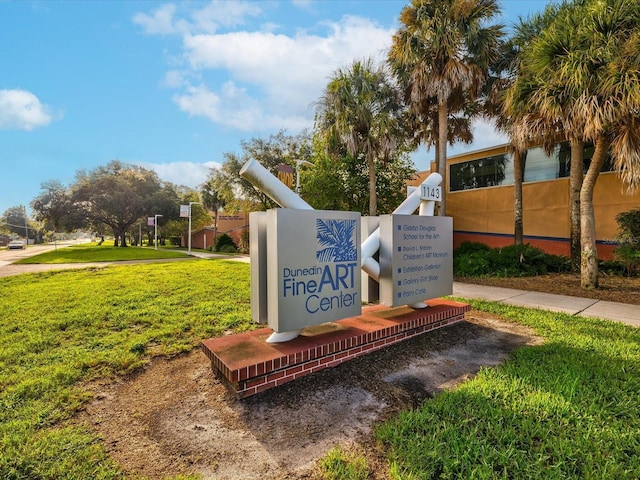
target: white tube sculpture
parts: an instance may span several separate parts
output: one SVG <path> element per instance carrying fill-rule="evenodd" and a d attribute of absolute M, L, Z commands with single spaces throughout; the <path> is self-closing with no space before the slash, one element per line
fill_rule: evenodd
<path fill-rule="evenodd" d="M 285 185 L 255 159 L 251 159 L 240 169 L 240 175 L 247 180 L 283 208 L 308 210 L 314 209 L 294 192 Z M 379 249 L 380 243 L 380 233 L 378 227 L 361 243 L 361 256 L 362 262 L 361 269 L 377 282 L 380 278 L 380 265 L 373 257 Z M 434 212 L 435 202 L 431 200 L 427 201 L 421 201 L 421 186 L 415 190 L 394 210 L 393 214 L 411 215 L 419 207 L 419 215 L 432 216 Z M 275 333 L 269 337 L 268 342 L 281 342 L 290 340 L 298 336 L 300 330 L 295 331 Z M 433 172 L 421 185 L 436 186 L 442 182 L 441 174 Z M 415 308 L 424 308 L 427 304 L 422 303 L 410 305 Z"/>

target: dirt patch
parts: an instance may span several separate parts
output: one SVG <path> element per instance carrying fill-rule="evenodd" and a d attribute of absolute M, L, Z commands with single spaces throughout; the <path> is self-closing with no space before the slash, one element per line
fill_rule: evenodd
<path fill-rule="evenodd" d="M 110 454 L 126 471 L 156 479 L 179 474 L 200 473 L 204 479 L 299 479 L 312 477 L 317 460 L 335 445 L 352 446 L 371 444 L 371 432 L 374 424 L 404 409 L 414 407 L 443 389 L 450 388 L 473 375 L 483 366 L 498 365 L 514 348 L 541 342 L 527 328 L 473 310 L 468 315 L 467 320 L 350 361 L 336 368 L 325 370 L 241 401 L 235 400 L 213 374 L 207 357 L 200 350 L 171 360 L 156 359 L 145 369 L 129 378 L 105 385 L 93 385 L 94 399 L 78 419 L 99 431 Z M 373 449 L 367 449 L 373 464 L 385 464 Z M 383 467 L 374 478 L 385 478 Z"/>

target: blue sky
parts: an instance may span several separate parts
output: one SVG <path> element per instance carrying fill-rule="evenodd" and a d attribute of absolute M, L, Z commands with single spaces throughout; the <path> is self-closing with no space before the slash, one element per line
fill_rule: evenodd
<path fill-rule="evenodd" d="M 0 1 L 0 214 L 10 207 L 29 204 L 40 192 L 41 183 L 55 179 L 69 186 L 79 170 L 91 170 L 114 159 L 156 170 L 163 180 L 195 188 L 206 179 L 209 168 L 222 162 L 224 152 L 241 152 L 240 141 L 265 137 L 282 129 L 291 134 L 313 126 L 314 105 L 333 71 L 367 55 L 381 61 L 398 26 L 399 12 L 408 1 L 380 0 L 208 1 L 163 2 L 147 1 Z M 542 0 L 502 0 L 503 22 L 508 26 L 520 17 L 545 8 Z M 474 145 L 450 150 L 453 154 L 503 142 L 486 124 L 478 124 Z M 434 153 L 423 148 L 413 156 L 417 169 L 425 169 Z"/>

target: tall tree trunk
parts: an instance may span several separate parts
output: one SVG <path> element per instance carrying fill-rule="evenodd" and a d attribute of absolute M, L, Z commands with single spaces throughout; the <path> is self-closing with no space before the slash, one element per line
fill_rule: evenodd
<path fill-rule="evenodd" d="M 441 191 L 442 191 L 439 215 L 446 216 L 446 192 L 448 184 L 447 177 L 446 157 L 448 125 L 447 104 L 446 100 L 439 102 L 438 109 L 438 171 L 442 178 Z"/>
<path fill-rule="evenodd" d="M 580 196 L 583 180 L 584 143 L 581 139 L 575 138 L 571 138 L 570 182 L 569 186 L 570 190 L 570 263 L 571 271 L 576 272 L 580 271 L 581 265 L 581 225 Z"/>
<path fill-rule="evenodd" d="M 377 216 L 377 203 L 376 182 L 376 178 L 375 163 L 373 157 L 368 158 L 369 182 L 369 196 L 370 194 L 369 202 L 369 216 Z"/>
<path fill-rule="evenodd" d="M 513 154 L 514 170 L 514 243 L 517 245 L 523 245 L 523 174 L 524 173 L 523 162 L 525 153 L 518 148 Z"/>
<path fill-rule="evenodd" d="M 440 163 L 439 159 L 440 153 L 439 144 L 439 138 L 436 136 L 434 146 L 435 144 L 435 162 L 436 170 L 439 174 L 440 170 Z M 434 210 L 434 215 L 438 216 L 442 214 L 440 212 L 441 210 L 441 202 L 436 202 Z M 429 165 L 429 170 L 431 173 L 431 165 Z M 441 190 L 445 186 L 441 184 Z"/>
<path fill-rule="evenodd" d="M 601 135 L 596 141 L 595 146 L 595 150 L 588 170 L 584 178 L 580 194 L 581 240 L 581 287 L 588 290 L 594 289 L 598 287 L 598 264 L 596 242 L 595 218 L 593 204 L 593 193 L 600 171 L 605 160 L 609 144 L 606 138 Z"/>

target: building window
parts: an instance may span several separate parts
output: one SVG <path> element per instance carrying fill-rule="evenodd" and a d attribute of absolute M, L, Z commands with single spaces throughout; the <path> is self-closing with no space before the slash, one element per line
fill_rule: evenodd
<path fill-rule="evenodd" d="M 548 156 L 542 147 L 536 147 L 528 149 L 524 157 L 524 182 L 551 180 L 568 176 L 569 170 L 570 151 L 566 144 L 562 144 L 555 147 L 551 154 Z"/>
<path fill-rule="evenodd" d="M 513 184 L 513 167 L 512 158 L 507 154 L 502 154 L 450 165 L 450 191 L 456 191 L 480 188 L 492 186 L 505 185 Z"/>
<path fill-rule="evenodd" d="M 514 184 L 513 169 L 513 159 L 511 155 L 505 153 L 463 162 L 451 164 L 449 168 L 449 183 L 451 192 L 502 185 L 510 185 Z M 542 147 L 535 147 L 527 149 L 523 159 L 524 165 L 524 182 L 544 181 L 560 178 L 569 177 L 571 154 L 569 142 L 563 142 L 555 147 L 551 154 L 547 155 Z M 592 144 L 586 144 L 584 151 L 584 173 L 588 168 L 595 149 Z M 611 160 L 608 155 L 601 172 L 613 171 Z"/>

